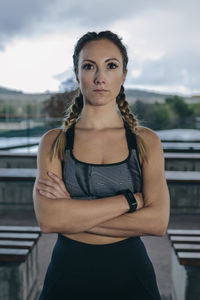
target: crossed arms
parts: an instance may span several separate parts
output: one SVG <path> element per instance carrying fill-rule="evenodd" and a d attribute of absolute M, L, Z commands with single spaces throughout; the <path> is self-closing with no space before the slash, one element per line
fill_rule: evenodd
<path fill-rule="evenodd" d="M 142 161 L 143 183 L 143 187 L 142 194 L 138 193 L 134 194 L 138 202 L 138 209 L 133 213 L 128 213 L 129 207 L 125 197 L 122 195 L 92 200 L 86 200 L 70 199 L 70 196 L 62 180 L 61 161 L 57 158 L 50 162 L 50 148 L 60 129 L 54 129 L 46 133 L 42 138 L 39 146 L 37 162 L 38 164 L 38 172 L 33 191 L 34 208 L 39 225 L 44 233 L 55 232 L 73 234 L 71 233 L 87 232 L 102 235 L 116 237 L 121 237 L 151 235 L 161 236 L 165 234 L 168 225 L 169 217 L 169 194 L 165 177 L 164 166 L 164 158 L 162 146 L 159 138 L 154 132 L 147 128 L 141 127 L 141 134 L 148 145 L 149 149 L 153 149 L 149 153 L 148 162 Z M 47 174 L 49 170 L 54 174 Z"/>

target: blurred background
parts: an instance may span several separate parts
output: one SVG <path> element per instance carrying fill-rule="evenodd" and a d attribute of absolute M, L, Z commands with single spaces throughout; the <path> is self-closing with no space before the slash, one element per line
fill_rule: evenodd
<path fill-rule="evenodd" d="M 74 45 L 80 36 L 88 31 L 111 30 L 119 35 L 127 46 L 129 58 L 128 73 L 125 85 L 127 98 L 133 111 L 138 117 L 141 124 L 157 131 L 166 130 L 160 133 L 162 140 L 200 140 L 199 130 L 200 126 L 200 76 L 199 27 L 200 23 L 198 13 L 200 5 L 198 1 L 144 1 L 94 1 L 64 1 L 60 0 L 44 1 L 20 1 L 0 0 L 0 149 L 12 150 L 12 147 L 37 144 L 40 136 L 51 127 L 60 126 L 64 111 L 73 96 L 72 92 L 77 88 L 72 66 L 72 58 Z M 20 149 L 20 151 L 37 151 L 37 146 Z"/>
<path fill-rule="evenodd" d="M 32 203 L 32 191 L 37 168 L 36 157 L 40 138 L 49 129 L 61 126 L 65 110 L 70 104 L 78 87 L 73 72 L 72 57 L 75 43 L 85 32 L 94 31 L 111 30 L 120 36 L 127 47 L 129 59 L 127 80 L 124 85 L 127 99 L 132 111 L 138 117 L 140 124 L 155 130 L 161 139 L 164 151 L 166 175 L 171 197 L 171 210 L 169 228 L 200 229 L 199 215 L 200 211 L 200 61 L 199 17 L 200 5 L 199 0 L 172 0 L 168 1 L 152 0 L 126 0 L 122 1 L 88 0 L 28 0 L 0 0 L 0 225 L 12 225 L 37 226 Z M 144 237 L 143 239 L 154 264 L 163 300 L 172 299 L 173 277 L 182 277 L 172 274 L 171 255 L 171 245 L 166 234 L 166 237 Z M 56 238 L 56 234 L 43 235 L 39 243 L 39 270 L 37 279 L 40 291 L 41 290 L 46 270 L 54 243 Z M 185 300 L 179 291 L 176 300 Z M 3 279 L 0 271 L 0 290 Z M 16 297 L 6 298 L 5 294 L 2 299 L 19 299 Z M 2 285 L 5 289 L 8 279 Z M 183 285 L 178 282 L 178 289 Z M 20 300 L 27 299 L 19 296 Z"/>

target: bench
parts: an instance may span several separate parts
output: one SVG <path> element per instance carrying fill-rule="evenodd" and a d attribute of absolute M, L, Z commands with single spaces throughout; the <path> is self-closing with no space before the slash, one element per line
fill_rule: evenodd
<path fill-rule="evenodd" d="M 181 229 L 168 229 L 167 231 L 168 237 L 171 243 L 172 249 L 172 300 L 195 300 L 200 299 L 200 230 L 195 230 L 187 229 L 189 230 Z"/>
<path fill-rule="evenodd" d="M 17 209 L 26 209 L 33 210 L 33 204 L 32 193 L 36 175 L 37 173 L 37 169 L 23 168 L 0 168 L 0 210 Z M 165 171 L 167 181 L 169 189 L 171 200 L 171 213 L 177 213 L 196 214 L 200 213 L 200 172 L 196 171 Z"/>
<path fill-rule="evenodd" d="M 165 153 L 166 152 L 170 152 L 193 153 L 199 153 L 200 151 L 200 144 L 198 140 L 198 142 L 182 141 L 176 141 L 172 142 L 168 141 L 163 141 L 162 139 L 162 145 Z"/>
<path fill-rule="evenodd" d="M 200 214 L 200 173 L 199 171 L 165 171 L 165 173 L 169 190 L 170 196 L 171 201 L 170 202 L 171 213 L 195 214 Z"/>
<path fill-rule="evenodd" d="M 170 171 L 200 171 L 200 153 L 174 153 L 166 152 L 164 153 L 165 163 L 165 170 Z"/>
<path fill-rule="evenodd" d="M 200 171 L 200 153 L 192 153 L 170 152 L 164 152 L 165 162 L 165 169 L 171 171 Z M 37 168 L 36 158 L 37 154 L 35 153 L 15 153 L 7 151 L 0 151 L 0 168 Z"/>
<path fill-rule="evenodd" d="M 0 168 L 0 210 L 5 211 L 3 210 L 14 209 L 33 210 L 33 202 L 32 193 L 35 180 L 37 172 L 37 169 L 23 168 L 17 169 L 19 168 Z"/>
<path fill-rule="evenodd" d="M 0 151 L 0 168 L 37 168 L 36 155 L 36 153 L 15 153 L 7 151 Z"/>
<path fill-rule="evenodd" d="M 24 226 L 0 226 L 0 299 L 7 300 L 35 300 L 38 292 L 37 280 L 38 274 L 38 242 L 41 235 L 40 227 Z"/>

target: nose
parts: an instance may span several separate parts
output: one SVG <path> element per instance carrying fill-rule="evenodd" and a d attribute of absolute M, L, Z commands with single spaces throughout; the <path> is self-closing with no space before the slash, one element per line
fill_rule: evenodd
<path fill-rule="evenodd" d="M 99 70 L 97 70 L 95 74 L 94 81 L 95 84 L 100 84 L 105 83 L 105 77 L 103 73 L 103 71 Z"/>

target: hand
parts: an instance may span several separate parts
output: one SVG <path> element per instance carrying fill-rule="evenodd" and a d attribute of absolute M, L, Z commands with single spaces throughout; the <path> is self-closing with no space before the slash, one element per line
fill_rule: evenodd
<path fill-rule="evenodd" d="M 134 193 L 135 199 L 136 197 L 137 205 L 137 209 L 136 210 L 140 209 L 144 207 L 144 202 L 142 193 Z"/>
<path fill-rule="evenodd" d="M 50 180 L 46 179 L 39 178 L 36 188 L 39 192 L 41 194 L 46 197 L 53 199 L 61 198 L 65 198 L 70 199 L 70 195 L 66 188 L 66 187 L 62 179 L 61 180 L 58 176 L 51 172 L 47 172 L 47 174 L 50 178 Z"/>

